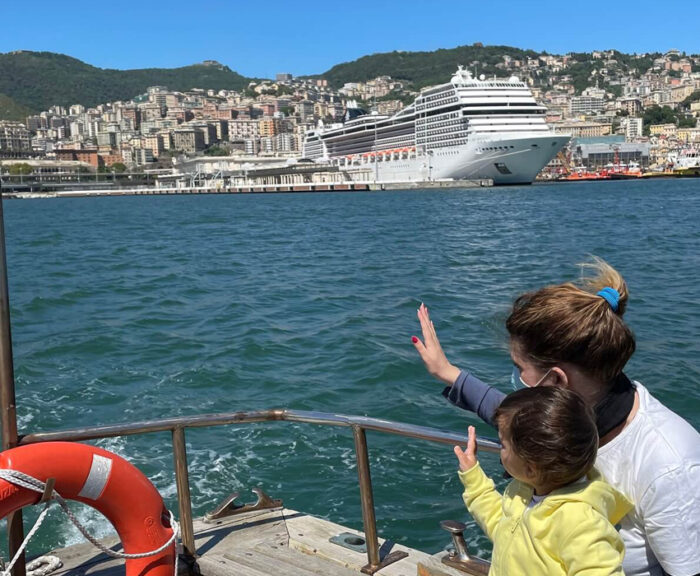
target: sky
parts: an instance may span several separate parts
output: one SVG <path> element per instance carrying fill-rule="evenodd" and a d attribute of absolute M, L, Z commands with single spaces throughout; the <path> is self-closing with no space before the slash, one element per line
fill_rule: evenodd
<path fill-rule="evenodd" d="M 674 48 L 690 53 L 700 54 L 700 0 L 632 1 L 510 0 L 419 0 L 354 2 L 333 0 L 280 1 L 144 0 L 140 2 L 30 1 L 0 0 L 0 19 L 4 25 L 0 40 L 0 53 L 21 50 L 60 52 L 101 68 L 129 69 L 157 67 L 172 68 L 214 59 L 247 77 L 269 77 L 281 72 L 301 75 L 322 73 L 337 64 L 374 53 L 395 51 L 429 51 L 480 42 L 486 45 L 505 45 L 557 54 L 615 48 L 623 52 L 662 52 Z"/>

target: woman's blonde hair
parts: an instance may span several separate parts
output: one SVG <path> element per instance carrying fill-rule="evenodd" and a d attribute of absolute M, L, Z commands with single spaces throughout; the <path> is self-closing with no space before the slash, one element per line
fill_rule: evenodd
<path fill-rule="evenodd" d="M 520 347 L 520 351 L 536 364 L 542 367 L 550 367 L 563 362 L 571 363 L 605 383 L 610 383 L 622 372 L 623 368 L 635 350 L 634 335 L 623 320 L 629 294 L 625 281 L 615 269 L 600 258 L 594 257 L 591 262 L 582 264 L 582 279 L 576 284 L 570 283 L 548 286 L 536 291 L 523 294 L 516 299 L 506 324 L 511 339 Z M 596 293 L 606 287 L 614 289 L 619 295 L 617 310 L 604 298 Z M 592 275 L 586 276 L 586 271 L 593 271 Z"/>

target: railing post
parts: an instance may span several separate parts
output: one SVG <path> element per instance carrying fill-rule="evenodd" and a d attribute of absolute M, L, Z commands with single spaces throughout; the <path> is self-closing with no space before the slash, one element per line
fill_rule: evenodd
<path fill-rule="evenodd" d="M 385 554 L 384 558 L 380 558 L 380 551 L 377 531 L 368 452 L 365 429 L 354 423 L 352 427 L 355 445 L 364 529 L 368 560 L 368 564 L 361 569 L 362 573 L 372 575 L 383 568 L 392 563 L 407 557 L 408 553 L 400 550 Z"/>
<path fill-rule="evenodd" d="M 2 203 L 2 181 L 0 178 L 0 408 L 2 423 L 2 451 L 17 446 L 18 437 L 12 347 L 9 296 L 4 226 L 4 215 Z M 8 550 L 11 559 L 19 549 L 24 539 L 23 520 L 21 509 L 9 514 L 7 519 L 8 533 Z M 26 576 L 24 552 L 13 568 L 13 576 Z"/>
<path fill-rule="evenodd" d="M 379 551 L 379 547 L 373 498 L 369 460 L 365 430 L 361 427 L 357 425 L 352 426 L 355 445 L 356 457 L 362 509 L 363 523 L 368 557 L 369 568 L 375 568 L 380 564 Z"/>
<path fill-rule="evenodd" d="M 184 428 L 178 427 L 172 430 L 174 463 L 179 507 L 179 518 L 182 536 L 182 541 L 185 555 L 194 558 L 196 552 L 193 525 L 187 458 Z"/>

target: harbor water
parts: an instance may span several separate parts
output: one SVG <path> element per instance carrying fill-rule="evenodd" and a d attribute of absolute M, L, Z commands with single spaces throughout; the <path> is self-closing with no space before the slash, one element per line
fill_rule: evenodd
<path fill-rule="evenodd" d="M 425 301 L 450 360 L 507 391 L 511 369 L 503 323 L 514 297 L 525 290 L 578 277 L 577 264 L 593 254 L 605 258 L 625 275 L 631 295 L 626 318 L 636 335 L 639 348 L 625 371 L 698 429 L 700 422 L 700 180 L 550 184 L 489 189 L 297 194 L 44 199 L 4 201 L 17 401 L 20 434 L 205 413 L 281 408 L 365 415 L 460 432 L 475 423 L 479 434 L 492 437 L 496 434 L 474 416 L 449 405 L 440 394 L 442 387 L 427 374 L 410 341 L 419 331 L 415 310 Z M 290 507 L 361 529 L 361 513 L 352 435 L 349 429 L 277 422 L 193 430 L 186 432 L 194 513 L 201 516 L 231 492 L 240 490 L 243 501 L 253 501 L 252 487 L 260 486 Z M 449 542 L 438 521 L 450 518 L 467 521 L 472 549 L 486 554 L 490 547 L 463 507 L 451 447 L 368 432 L 379 535 L 433 553 Z M 152 479 L 172 509 L 177 511 L 170 434 L 100 440 L 99 445 L 126 457 Z M 83 539 L 56 509 L 30 547 L 31 554 Z M 76 506 L 80 516 L 99 537 L 111 531 L 107 521 L 88 508 Z M 482 463 L 504 485 L 497 456 L 482 453 Z"/>

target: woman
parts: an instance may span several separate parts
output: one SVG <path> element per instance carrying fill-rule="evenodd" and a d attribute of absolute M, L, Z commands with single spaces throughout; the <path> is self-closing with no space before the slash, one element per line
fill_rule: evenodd
<path fill-rule="evenodd" d="M 654 398 L 641 383 L 630 381 L 622 371 L 635 349 L 634 337 L 622 319 L 628 299 L 627 287 L 621 275 L 602 260 L 597 259 L 590 265 L 596 273 L 579 286 L 569 283 L 546 287 L 517 297 L 506 323 L 510 338 L 510 354 L 514 365 L 513 382 L 526 386 L 562 386 L 577 392 L 594 410 L 600 441 L 596 465 L 606 480 L 636 506 L 622 521 L 620 530 L 626 549 L 624 569 L 627 576 L 650 575 L 694 576 L 700 572 L 700 435 L 693 427 Z M 443 394 L 455 405 L 475 412 L 487 423 L 494 425 L 493 414 L 506 395 L 451 364 L 443 352 L 426 307 L 422 304 L 418 314 L 424 341 L 413 336 L 413 343 L 430 373 L 448 385 Z"/>

